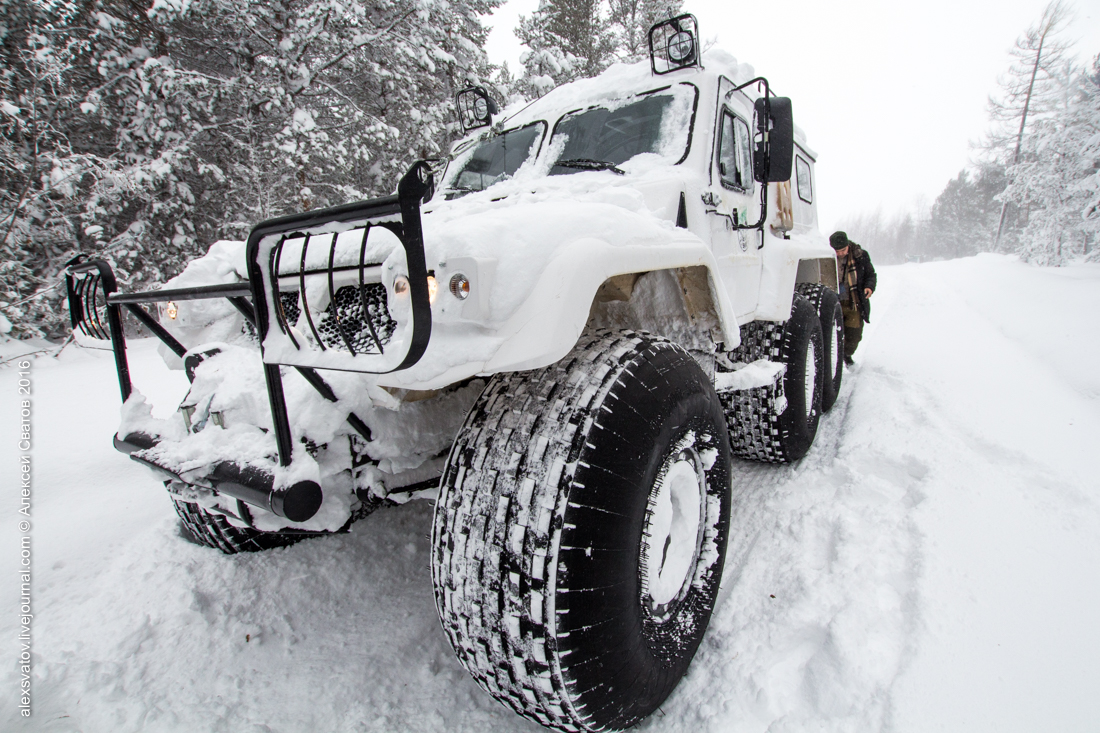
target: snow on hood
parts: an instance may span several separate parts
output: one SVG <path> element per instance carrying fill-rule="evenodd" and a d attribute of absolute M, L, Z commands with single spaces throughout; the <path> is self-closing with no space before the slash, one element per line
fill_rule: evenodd
<path fill-rule="evenodd" d="M 636 177 L 622 177 L 609 172 L 587 172 L 540 178 L 535 187 L 530 177 L 520 175 L 479 192 L 434 206 L 424 218 L 425 243 L 429 268 L 451 256 L 496 258 L 499 273 L 507 273 L 508 285 L 495 287 L 490 301 L 491 321 L 512 314 L 532 291 L 523 284 L 533 284 L 557 252 L 580 239 L 597 239 L 613 246 L 634 245 L 660 246 L 674 237 L 692 236 L 685 230 L 675 228 L 674 220 L 678 195 L 688 171 L 662 165 Z M 665 192 L 665 207 L 654 208 L 643 191 L 647 184 Z"/>

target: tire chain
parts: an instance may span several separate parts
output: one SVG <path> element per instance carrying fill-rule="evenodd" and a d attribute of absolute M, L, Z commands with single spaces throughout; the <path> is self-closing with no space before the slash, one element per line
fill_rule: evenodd
<path fill-rule="evenodd" d="M 554 730 L 571 731 L 591 730 L 585 715 L 573 706 L 568 690 L 573 685 L 562 671 L 555 635 L 556 556 L 569 495 L 559 488 L 572 479 L 581 450 L 605 400 L 625 370 L 642 353 L 677 347 L 660 338 L 634 332 L 586 333 L 568 356 L 546 369 L 493 379 L 475 404 L 453 447 L 433 523 L 433 583 L 441 622 L 460 661 L 483 689 L 515 712 Z M 482 568 L 493 567 L 486 586 Z"/>

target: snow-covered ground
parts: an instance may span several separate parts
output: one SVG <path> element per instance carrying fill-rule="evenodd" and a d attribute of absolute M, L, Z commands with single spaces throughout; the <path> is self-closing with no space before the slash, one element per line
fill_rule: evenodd
<path fill-rule="evenodd" d="M 711 628 L 687 678 L 642 731 L 1094 731 L 1100 727 L 1100 484 L 1095 475 L 1100 435 L 1100 266 L 1038 269 L 1001 257 L 882 268 L 870 327 L 835 409 L 823 419 L 817 442 L 807 458 L 790 468 L 738 463 L 727 572 Z M 454 659 L 435 618 L 428 568 L 429 505 L 423 502 L 377 511 L 347 535 L 304 542 L 285 550 L 229 557 L 184 541 L 163 488 L 109 445 L 118 417 L 118 394 L 111 354 L 68 347 L 59 357 L 34 360 L 34 626 L 33 719 L 21 721 L 17 708 L 17 491 L 5 490 L 0 539 L 0 729 L 41 731 L 536 731 L 481 692 Z M 185 390 L 182 374 L 165 372 L 150 343 L 138 343 L 131 352 L 136 384 L 167 414 Z M 0 437 L 3 486 L 17 486 L 16 375 L 10 364 L 0 369 Z"/>

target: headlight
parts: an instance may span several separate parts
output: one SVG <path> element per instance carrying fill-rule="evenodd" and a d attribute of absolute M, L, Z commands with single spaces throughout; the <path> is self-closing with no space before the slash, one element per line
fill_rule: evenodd
<path fill-rule="evenodd" d="M 168 301 L 165 306 L 165 313 L 169 319 L 176 320 L 178 313 L 178 309 L 176 304 L 172 301 Z"/>
<path fill-rule="evenodd" d="M 393 291 L 396 296 L 403 297 L 410 293 L 410 284 L 408 278 L 402 275 L 399 275 L 394 278 L 393 285 Z M 428 275 L 427 280 L 427 285 L 430 304 L 435 302 L 438 286 L 436 279 L 433 275 Z"/>
<path fill-rule="evenodd" d="M 487 118 L 489 113 L 489 108 L 487 100 L 479 96 L 475 101 L 473 107 L 474 113 L 479 120 Z"/>
<path fill-rule="evenodd" d="M 694 53 L 694 40 L 691 34 L 686 32 L 680 31 L 672 36 L 669 40 L 667 46 L 667 52 L 669 59 L 675 63 L 679 64 L 688 62 Z"/>

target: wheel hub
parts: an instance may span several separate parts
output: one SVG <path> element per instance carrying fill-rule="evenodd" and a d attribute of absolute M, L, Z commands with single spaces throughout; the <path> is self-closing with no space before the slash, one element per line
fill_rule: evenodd
<path fill-rule="evenodd" d="M 817 372 L 816 367 L 816 348 L 812 339 L 810 339 L 807 348 L 805 368 L 805 377 L 804 381 L 805 389 L 805 402 L 807 417 L 812 416 L 813 412 L 814 398 Z"/>
<path fill-rule="evenodd" d="M 842 368 L 843 358 L 843 353 L 841 346 L 843 339 L 843 327 L 840 323 L 835 326 L 834 342 L 833 340 L 834 350 L 834 360 L 833 379 L 838 374 Z"/>
<path fill-rule="evenodd" d="M 699 558 L 706 521 L 706 486 L 705 473 L 698 453 L 691 447 L 673 451 L 665 461 L 651 490 L 642 540 L 641 555 L 642 598 L 655 618 L 659 621 L 669 618 L 690 587 Z"/>

